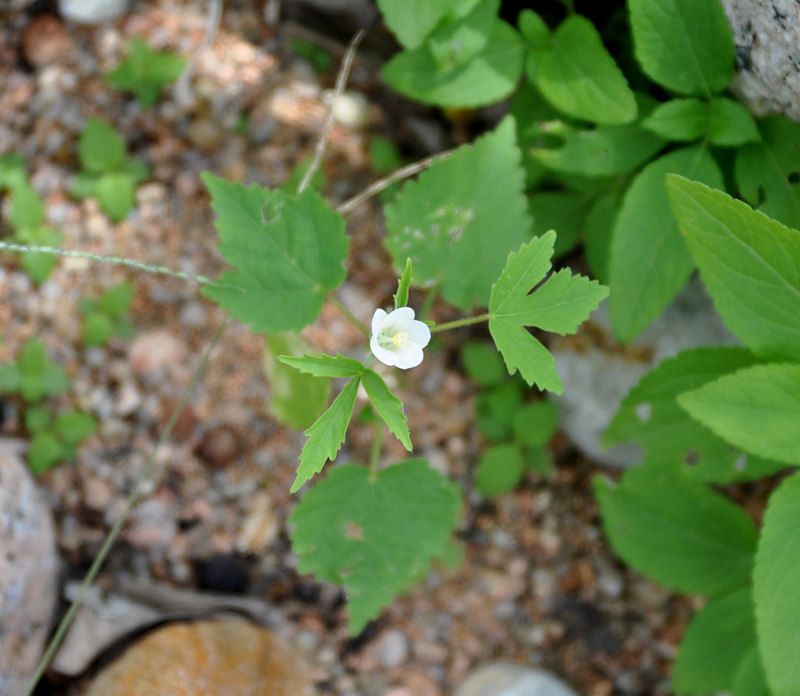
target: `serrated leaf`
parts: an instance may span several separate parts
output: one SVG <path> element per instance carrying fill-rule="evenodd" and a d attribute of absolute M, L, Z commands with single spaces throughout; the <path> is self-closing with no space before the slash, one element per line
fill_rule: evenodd
<path fill-rule="evenodd" d="M 633 94 L 624 76 L 603 44 L 599 34 L 591 21 L 582 16 L 572 14 L 552 33 L 549 44 L 542 46 L 534 46 L 530 53 L 526 67 L 527 75 L 549 102 L 559 110 L 573 117 L 597 123 L 612 124 L 625 124 L 636 118 L 637 107 Z"/>
<path fill-rule="evenodd" d="M 398 289 L 394 296 L 394 303 L 395 309 L 397 309 L 408 305 L 409 290 L 412 278 L 412 262 L 410 258 L 407 258 L 404 269 L 398 281 Z"/>
<path fill-rule="evenodd" d="M 763 521 L 753 577 L 757 631 L 761 658 L 771 692 L 783 696 L 797 696 L 800 692 L 800 663 L 797 658 L 800 653 L 800 586 L 795 580 L 800 574 L 800 546 L 796 543 L 800 508 L 800 474 L 796 474 L 782 483 L 771 495 Z"/>
<path fill-rule="evenodd" d="M 308 438 L 301 452 L 300 461 L 295 480 L 292 485 L 290 491 L 295 492 L 307 481 L 321 471 L 327 461 L 334 460 L 344 440 L 351 417 L 361 377 L 357 376 L 350 380 L 331 405 L 304 433 Z"/>
<path fill-rule="evenodd" d="M 524 45 L 520 36 L 511 26 L 501 20 L 494 20 L 487 44 L 468 63 L 441 70 L 428 46 L 422 46 L 396 54 L 382 69 L 383 77 L 394 89 L 416 100 L 444 107 L 477 107 L 494 103 L 508 96 L 515 89 L 523 68 Z"/>
<path fill-rule="evenodd" d="M 746 454 L 739 448 L 735 448 L 699 422 L 688 416 L 678 403 L 678 395 L 700 387 L 730 372 L 756 364 L 759 360 L 750 352 L 738 347 L 715 347 L 684 351 L 672 358 L 665 360 L 645 375 L 623 400 L 601 440 L 605 447 L 625 442 L 635 442 L 641 446 L 649 463 L 677 467 L 689 478 L 705 482 L 722 483 L 743 480 L 754 480 L 774 473 L 785 467 L 782 463 Z"/>
<path fill-rule="evenodd" d="M 533 326 L 563 334 L 573 332 L 607 294 L 607 288 L 580 276 L 571 276 L 566 269 L 553 275 L 532 295 L 527 294 L 542 280 L 549 269 L 556 234 L 552 231 L 521 246 L 518 252 L 510 254 L 504 270 L 493 287 L 489 305 L 490 314 L 489 330 L 506 363 L 510 375 L 518 370 L 525 381 L 530 385 L 536 384 L 539 388 L 561 393 L 563 386 L 555 370 L 554 359 L 547 349 L 528 332 L 526 327 Z"/>
<path fill-rule="evenodd" d="M 121 136 L 104 120 L 95 118 L 89 118 L 79 138 L 78 153 L 82 168 L 91 174 L 101 174 L 115 169 L 121 164 L 125 156 L 125 143 Z"/>
<path fill-rule="evenodd" d="M 551 170 L 590 177 L 611 176 L 628 173 L 645 163 L 665 145 L 665 140 L 637 125 L 615 126 L 601 126 L 590 130 L 573 128 L 558 121 L 540 124 L 541 135 L 557 139 L 555 147 L 535 147 L 530 150 L 532 157 L 541 164 Z"/>
<path fill-rule="evenodd" d="M 362 377 L 362 383 L 376 411 L 392 432 L 408 451 L 412 450 L 412 445 L 407 420 L 403 412 L 403 404 L 401 400 L 394 396 L 380 376 L 372 370 L 366 369 Z"/>
<path fill-rule="evenodd" d="M 328 405 L 331 384 L 329 379 L 323 379 L 302 373 L 278 360 L 279 355 L 291 354 L 297 356 L 307 352 L 310 348 L 298 335 L 289 333 L 271 334 L 266 338 L 262 362 L 270 387 L 269 412 L 280 422 L 295 428 L 306 428 L 313 424 Z"/>
<path fill-rule="evenodd" d="M 479 459 L 475 475 L 475 486 L 483 496 L 499 496 L 511 491 L 518 483 L 522 475 L 524 466 L 522 455 L 517 446 L 513 444 L 502 444 L 491 447 L 485 451 Z"/>
<path fill-rule="evenodd" d="M 771 364 L 750 367 L 722 377 L 699 388 L 678 396 L 678 403 L 692 416 L 728 442 L 749 452 L 792 465 L 800 465 L 800 429 L 796 428 L 800 420 L 800 364 Z"/>
<path fill-rule="evenodd" d="M 289 519 L 293 549 L 299 556 L 299 572 L 313 572 L 322 578 L 343 586 L 348 594 L 349 627 L 351 634 L 356 634 L 398 594 L 405 591 L 428 567 L 432 561 L 448 552 L 450 538 L 458 517 L 460 502 L 450 482 L 421 459 L 411 459 L 387 468 L 374 475 L 364 466 L 344 465 L 333 468 L 326 478 L 305 494 Z"/>
<path fill-rule="evenodd" d="M 201 176 L 212 196 L 212 207 L 217 215 L 216 226 L 220 235 L 219 251 L 234 268 L 222 273 L 218 284 L 204 286 L 203 292 L 236 318 L 250 324 L 254 332 L 278 332 L 301 329 L 313 321 L 321 309 L 325 294 L 339 285 L 347 275 L 343 264 L 349 243 L 341 216 L 331 210 L 319 195 L 310 189 L 293 198 L 252 185 L 248 188 L 239 183 L 225 181 L 205 172 Z"/>
<path fill-rule="evenodd" d="M 651 79 L 669 89 L 682 94 L 709 97 L 723 90 L 731 79 L 733 72 L 734 44 L 731 29 L 720 0 L 628 0 L 635 55 L 642 69 Z"/>
<path fill-rule="evenodd" d="M 282 363 L 288 365 L 301 372 L 319 377 L 344 378 L 360 375 L 364 372 L 364 365 L 356 360 L 337 354 L 336 356 L 322 355 L 307 355 L 299 356 L 279 355 L 278 360 Z"/>
<path fill-rule="evenodd" d="M 711 596 L 721 595 L 749 582 L 756 542 L 756 532 L 752 522 L 743 510 L 703 484 L 687 480 L 676 472 L 643 465 L 627 471 L 615 487 L 599 477 L 594 481 L 595 495 L 600 505 L 604 529 L 615 552 L 627 563 L 643 574 L 676 591 Z"/>
<path fill-rule="evenodd" d="M 693 618 L 681 642 L 673 673 L 673 688 L 680 694 L 704 694 L 727 691 L 732 688 L 738 668 L 750 652 L 756 647 L 755 618 L 752 591 L 750 585 L 709 601 Z"/>
<path fill-rule="evenodd" d="M 797 175 L 800 170 L 800 124 L 785 117 L 775 115 L 761 120 L 759 125 L 762 141 L 744 146 L 738 150 L 735 163 L 735 177 L 743 198 L 764 213 L 795 229 L 800 229 L 800 180 Z"/>
<path fill-rule="evenodd" d="M 667 186 L 673 211 L 715 306 L 729 329 L 757 355 L 774 359 L 800 360 L 800 232 L 788 228 L 719 191 L 712 190 L 701 184 L 669 176 Z"/>
<path fill-rule="evenodd" d="M 130 180 L 125 174 L 117 172 L 110 172 L 101 175 L 95 188 L 94 194 L 97 198 L 102 208 L 114 222 L 119 222 L 125 219 L 134 205 L 134 189 Z"/>
<path fill-rule="evenodd" d="M 665 188 L 665 175 L 675 173 L 721 188 L 723 184 L 722 174 L 713 158 L 703 146 L 693 146 L 671 152 L 650 163 L 635 178 L 625 195 L 614 226 L 609 265 L 611 293 L 609 311 L 615 333 L 622 342 L 629 342 L 647 328 L 659 315 L 686 283 L 694 267 L 694 263 L 676 223 L 672 218 Z"/>
<path fill-rule="evenodd" d="M 524 175 L 519 164 L 520 155 L 516 145 L 513 119 L 505 119 L 495 131 L 480 138 L 472 145 L 460 148 L 447 159 L 436 162 L 414 182 L 405 185 L 394 202 L 385 207 L 386 222 L 389 233 L 385 243 L 396 267 L 401 267 L 411 257 L 414 267 L 414 282 L 420 284 L 440 283 L 443 298 L 468 312 L 474 304 L 485 306 L 488 302 L 492 284 L 502 269 L 509 249 L 516 248 L 529 237 L 531 225 L 523 193 Z"/>

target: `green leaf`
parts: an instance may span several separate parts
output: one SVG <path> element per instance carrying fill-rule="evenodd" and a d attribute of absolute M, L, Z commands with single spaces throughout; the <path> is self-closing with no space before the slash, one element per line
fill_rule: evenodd
<path fill-rule="evenodd" d="M 111 319 L 107 315 L 96 312 L 93 312 L 87 315 L 84 322 L 82 340 L 84 345 L 88 347 L 98 347 L 104 345 L 114 335 L 114 325 Z"/>
<path fill-rule="evenodd" d="M 44 205 L 40 197 L 30 184 L 26 182 L 12 189 L 10 200 L 10 208 L 8 218 L 11 225 L 17 230 L 24 228 L 33 228 L 41 225 L 44 218 Z"/>
<path fill-rule="evenodd" d="M 52 422 L 52 414 L 46 407 L 30 407 L 25 410 L 25 428 L 31 433 L 37 433 L 44 430 L 50 426 Z"/>
<path fill-rule="evenodd" d="M 28 464 L 34 473 L 39 474 L 46 471 L 62 460 L 64 451 L 63 446 L 52 432 L 48 431 L 44 431 L 36 434 L 32 439 L 28 451 Z"/>
<path fill-rule="evenodd" d="M 518 26 L 521 33 L 525 39 L 532 43 L 543 43 L 549 40 L 551 33 L 549 27 L 537 13 L 530 9 L 523 9 L 518 16 Z"/>
<path fill-rule="evenodd" d="M 733 75 L 734 44 L 731 29 L 720 0 L 628 0 L 635 55 L 642 69 L 651 79 L 669 89 L 682 94 L 709 97 L 724 90 Z"/>
<path fill-rule="evenodd" d="M 522 476 L 524 466 L 522 456 L 517 446 L 513 444 L 502 444 L 491 447 L 484 452 L 479 460 L 475 475 L 475 486 L 483 496 L 499 496 L 511 491 L 518 483 Z"/>
<path fill-rule="evenodd" d="M 412 450 L 412 445 L 406 418 L 403 412 L 403 404 L 401 400 L 394 396 L 380 376 L 373 371 L 366 369 L 362 377 L 362 383 L 376 411 L 392 432 L 408 451 Z"/>
<path fill-rule="evenodd" d="M 409 289 L 412 277 L 412 262 L 410 258 L 407 257 L 405 267 L 398 281 L 398 289 L 394 296 L 394 303 L 395 309 L 408 306 Z"/>
<path fill-rule="evenodd" d="M 220 235 L 219 252 L 235 268 L 222 273 L 219 284 L 204 286 L 203 292 L 236 318 L 251 324 L 254 332 L 277 332 L 300 329 L 311 323 L 319 313 L 326 293 L 339 285 L 347 275 L 344 266 L 348 245 L 341 216 L 333 211 L 318 194 L 309 189 L 293 198 L 252 185 L 248 189 L 239 183 L 225 181 L 205 172 L 201 176 L 212 196 L 212 207 L 217 215 L 216 225 Z"/>
<path fill-rule="evenodd" d="M 53 254 L 34 252 L 23 252 L 20 257 L 20 265 L 36 284 L 41 284 L 47 279 L 57 261 L 57 257 Z M 45 226 L 21 228 L 15 236 L 16 240 L 24 244 L 35 246 L 50 247 L 55 248 L 61 244 L 63 237 L 61 231 Z"/>
<path fill-rule="evenodd" d="M 774 359 L 800 360 L 800 232 L 789 229 L 719 191 L 712 190 L 700 184 L 669 176 L 667 185 L 673 211 L 716 308 L 731 331 L 757 355 Z"/>
<path fill-rule="evenodd" d="M 467 374 L 477 385 L 485 387 L 497 385 L 506 378 L 506 373 L 502 359 L 493 345 L 475 341 L 470 341 L 461 347 L 461 359 Z"/>
<path fill-rule="evenodd" d="M 20 369 L 23 375 L 28 376 L 34 376 L 43 374 L 48 363 L 46 348 L 43 342 L 38 339 L 30 339 L 25 344 L 19 356 L 18 363 Z"/>
<path fill-rule="evenodd" d="M 531 335 L 525 327 L 534 326 L 561 334 L 574 332 L 582 321 L 586 319 L 608 292 L 606 288 L 581 276 L 572 276 L 567 268 L 554 274 L 532 294 L 528 294 L 544 277 L 549 269 L 556 234 L 552 231 L 521 246 L 518 252 L 510 254 L 505 268 L 493 287 L 489 307 L 490 311 L 489 330 L 506 363 L 510 375 L 519 370 L 523 379 L 530 385 L 536 384 L 539 388 L 561 393 L 563 387 L 555 369 L 553 357 L 542 344 Z"/>
<path fill-rule="evenodd" d="M 288 365 L 301 372 L 319 377 L 346 378 L 361 375 L 364 371 L 364 365 L 356 360 L 337 354 L 337 356 L 321 355 L 311 355 L 295 356 L 279 355 L 278 360 L 282 363 Z"/>
<path fill-rule="evenodd" d="M 543 136 L 550 136 L 550 143 L 557 138 L 555 147 L 540 146 L 531 148 L 530 153 L 536 161 L 551 170 L 590 177 L 612 176 L 631 172 L 652 158 L 666 144 L 662 138 L 649 132 L 638 125 L 616 126 L 600 126 L 591 130 L 577 129 L 557 121 L 540 124 L 539 128 Z"/>
<path fill-rule="evenodd" d="M 413 260 L 415 284 L 440 284 L 443 298 L 467 312 L 475 305 L 487 306 L 492 284 L 502 269 L 509 249 L 517 247 L 529 238 L 531 225 L 523 193 L 524 175 L 519 163 L 520 153 L 516 146 L 513 119 L 505 119 L 494 131 L 480 138 L 471 146 L 463 146 L 446 159 L 437 161 L 414 182 L 406 183 L 394 202 L 385 207 L 386 223 L 389 233 L 385 243 L 396 268 L 403 266 L 409 257 Z"/>
<path fill-rule="evenodd" d="M 137 184 L 147 179 L 149 175 L 149 169 L 144 163 L 137 159 L 132 157 L 127 157 L 123 162 L 120 169 L 120 172 L 126 175 L 133 184 Z"/>
<path fill-rule="evenodd" d="M 21 372 L 16 363 L 5 363 L 0 365 L 0 393 L 14 393 L 19 391 L 22 377 Z"/>
<path fill-rule="evenodd" d="M 559 419 L 559 413 L 558 406 L 554 401 L 542 400 L 527 404 L 516 413 L 514 417 L 512 427 L 514 439 L 523 446 L 531 448 L 540 448 L 547 444 L 557 430 Z"/>
<path fill-rule="evenodd" d="M 720 597 L 711 600 L 692 620 L 682 640 L 676 661 L 672 680 L 675 691 L 684 694 L 705 694 L 730 690 L 733 685 L 737 671 L 742 662 L 756 645 L 755 622 L 752 588 L 747 586 Z"/>
<path fill-rule="evenodd" d="M 749 452 L 793 465 L 800 465 L 800 429 L 796 428 L 800 420 L 800 364 L 771 364 L 750 367 L 722 377 L 700 388 L 677 397 L 679 404 L 691 415 L 728 442 Z"/>
<path fill-rule="evenodd" d="M 666 139 L 676 141 L 690 141 L 698 139 L 708 132 L 709 124 L 709 110 L 708 103 L 696 98 L 683 98 L 670 100 L 659 105 L 640 123 L 642 127 Z"/>
<path fill-rule="evenodd" d="M 99 179 L 95 190 L 95 194 L 102 208 L 114 222 L 119 222 L 125 219 L 135 204 L 134 195 L 134 187 L 126 174 L 115 172 L 104 173 Z"/>
<path fill-rule="evenodd" d="M 79 138 L 78 153 L 82 168 L 91 174 L 101 174 L 115 169 L 121 164 L 125 156 L 125 143 L 121 136 L 105 121 L 97 118 L 89 118 Z"/>
<path fill-rule="evenodd" d="M 796 543 L 800 513 L 800 474 L 784 480 L 770 498 L 763 522 L 753 576 L 757 632 L 761 657 L 771 692 L 783 696 L 795 696 L 800 693 L 800 663 L 797 658 L 800 653 L 800 585 L 795 581 L 800 574 L 800 546 Z"/>
<path fill-rule="evenodd" d="M 138 102 L 145 107 L 152 107 L 157 101 L 161 88 L 177 79 L 185 67 L 186 62 L 182 57 L 166 52 L 153 51 L 140 37 L 133 37 L 130 42 L 128 57 L 116 68 L 105 76 L 107 84 L 121 90 L 133 92 Z"/>
<path fill-rule="evenodd" d="M 449 22 L 438 28 L 429 36 L 426 43 L 434 57 L 440 70 L 447 70 L 467 63 L 483 50 L 488 42 L 493 23 L 497 18 L 500 6 L 500 0 L 479 0 L 473 10 L 459 20 Z"/>
<path fill-rule="evenodd" d="M 356 376 L 350 380 L 331 405 L 304 433 L 308 438 L 302 450 L 296 478 L 289 491 L 295 492 L 307 481 L 320 472 L 328 460 L 334 460 L 345 438 L 347 428 L 350 421 L 361 376 Z"/>
<path fill-rule="evenodd" d="M 344 586 L 349 600 L 349 630 L 355 635 L 396 595 L 407 590 L 426 571 L 433 560 L 449 552 L 451 535 L 458 518 L 460 502 L 452 484 L 423 460 L 410 459 L 373 474 L 360 464 L 334 467 L 326 478 L 305 494 L 289 519 L 293 549 L 299 556 L 298 570 L 302 573 L 314 572 L 321 578 Z"/>
<path fill-rule="evenodd" d="M 597 197 L 587 212 L 584 225 L 584 252 L 592 275 L 602 283 L 609 284 L 609 274 L 608 270 L 613 227 L 620 204 L 621 193 L 616 190 L 612 190 Z"/>
<path fill-rule="evenodd" d="M 742 104 L 726 98 L 715 98 L 710 101 L 710 118 L 709 139 L 712 144 L 725 147 L 736 147 L 747 143 L 760 141 L 761 137 L 755 121 L 752 115 Z"/>
<path fill-rule="evenodd" d="M 95 195 L 99 179 L 98 175 L 84 172 L 78 172 L 72 178 L 69 187 L 69 194 L 75 198 L 82 199 Z"/>
<path fill-rule="evenodd" d="M 533 220 L 533 232 L 535 236 L 541 236 L 550 230 L 557 230 L 557 235 L 554 247 L 554 256 L 557 258 L 573 250 L 579 242 L 582 233 L 587 209 L 591 199 L 589 195 L 574 191 L 547 191 L 533 193 L 529 198 L 529 211 Z"/>
<path fill-rule="evenodd" d="M 766 677 L 759 653 L 758 649 L 754 646 L 740 662 L 735 674 L 731 690 L 731 696 L 771 696 L 766 681 Z"/>
<path fill-rule="evenodd" d="M 24 159 L 16 153 L 11 153 L 6 155 L 0 156 L 0 192 L 4 189 L 8 189 L 12 190 L 19 186 L 27 185 L 27 176 Z"/>
<path fill-rule="evenodd" d="M 687 480 L 674 472 L 645 465 L 627 471 L 616 486 L 599 477 L 594 481 L 594 491 L 600 505 L 604 529 L 615 552 L 626 562 L 642 573 L 676 591 L 711 596 L 721 595 L 749 582 L 756 542 L 756 533 L 752 522 L 742 509 L 702 484 Z"/>
<path fill-rule="evenodd" d="M 427 0 L 378 0 L 377 4 L 387 25 L 397 38 L 401 45 L 408 49 L 417 48 L 424 40 L 443 19 L 455 19 L 466 14 L 477 4 L 478 0 L 438 0 L 434 2 Z"/>
<path fill-rule="evenodd" d="M 759 125 L 762 141 L 744 146 L 737 153 L 735 164 L 735 177 L 743 198 L 764 213 L 795 229 L 800 229 L 800 124 L 783 116 L 771 116 L 760 121 Z"/>
<path fill-rule="evenodd" d="M 54 430 L 57 436 L 64 442 L 70 445 L 77 445 L 94 432 L 97 428 L 97 421 L 89 415 L 85 413 L 77 411 L 69 411 L 58 415 L 54 424 Z"/>
<path fill-rule="evenodd" d="M 519 380 L 508 380 L 506 375 L 506 381 L 485 392 L 478 397 L 475 407 L 476 415 L 476 423 L 483 436 L 488 440 L 497 443 L 506 441 L 511 438 L 514 417 L 522 405 L 522 398 Z"/>
<path fill-rule="evenodd" d="M 611 292 L 609 311 L 615 333 L 622 343 L 630 341 L 646 329 L 659 315 L 686 283 L 694 267 L 693 261 L 676 223 L 672 218 L 664 184 L 665 176 L 673 172 L 722 188 L 723 180 L 718 164 L 703 146 L 693 146 L 671 152 L 650 163 L 637 175 L 625 195 L 614 226 L 609 265 Z"/>
<path fill-rule="evenodd" d="M 110 288 L 103 293 L 99 301 L 98 307 L 111 318 L 120 318 L 129 311 L 134 292 L 134 287 L 132 283 L 127 281 L 118 284 Z"/>
<path fill-rule="evenodd" d="M 444 107 L 479 107 L 497 102 L 511 94 L 516 87 L 523 68 L 524 45 L 520 36 L 511 26 L 500 20 L 494 20 L 486 46 L 467 63 L 444 70 L 440 68 L 428 46 L 423 46 L 397 54 L 382 68 L 382 74 L 387 83 L 399 92 L 416 100 Z"/>
<path fill-rule="evenodd" d="M 280 422 L 297 429 L 306 428 L 313 424 L 327 406 L 330 393 L 330 380 L 302 373 L 280 361 L 277 356 L 283 356 L 287 353 L 298 356 L 308 351 L 309 347 L 298 335 L 289 333 L 269 334 L 266 339 L 262 363 L 270 385 L 269 412 Z"/>
<path fill-rule="evenodd" d="M 382 136 L 377 135 L 370 138 L 368 147 L 370 164 L 373 170 L 378 173 L 387 174 L 401 167 L 403 163 L 398 147 L 390 140 Z"/>
<path fill-rule="evenodd" d="M 626 442 L 635 442 L 643 448 L 646 460 L 652 465 L 659 464 L 680 468 L 687 477 L 705 482 L 722 483 L 743 480 L 754 480 L 774 473 L 785 467 L 782 463 L 746 454 L 739 448 L 735 448 L 699 422 L 688 416 L 678 403 L 678 397 L 683 393 L 700 387 L 730 372 L 756 364 L 759 360 L 751 353 L 741 348 L 729 347 L 717 347 L 683 351 L 673 358 L 665 360 L 645 375 L 623 400 L 603 437 L 604 447 Z"/>
<path fill-rule="evenodd" d="M 595 123 L 620 124 L 631 122 L 637 116 L 637 106 L 633 94 L 624 76 L 604 46 L 599 34 L 591 21 L 582 16 L 572 14 L 553 33 L 549 44 L 542 46 L 534 46 L 530 53 L 526 66 L 527 75 L 549 102 L 559 110 L 570 116 Z"/>
<path fill-rule="evenodd" d="M 536 447 L 538 448 L 528 449 L 523 452 L 523 460 L 526 468 L 542 476 L 549 475 L 553 470 L 553 460 L 548 450 L 543 447 Z"/>

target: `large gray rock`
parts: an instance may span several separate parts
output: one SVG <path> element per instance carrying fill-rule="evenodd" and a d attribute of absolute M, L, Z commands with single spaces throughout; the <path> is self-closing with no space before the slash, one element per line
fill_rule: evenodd
<path fill-rule="evenodd" d="M 575 692 L 559 679 L 545 671 L 513 663 L 497 662 L 484 665 L 474 670 L 455 690 L 452 696 L 578 696 Z"/>
<path fill-rule="evenodd" d="M 41 655 L 54 617 L 58 586 L 58 563 L 53 525 L 49 510 L 26 465 L 20 457 L 24 446 L 18 441 L 0 438 L 0 696 L 10 696 L 23 693 Z"/>

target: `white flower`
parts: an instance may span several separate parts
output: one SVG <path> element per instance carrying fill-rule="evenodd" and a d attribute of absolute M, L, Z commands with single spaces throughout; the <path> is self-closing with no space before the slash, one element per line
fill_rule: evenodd
<path fill-rule="evenodd" d="M 423 348 L 428 345 L 431 335 L 429 327 L 424 323 L 414 319 L 415 313 L 411 307 L 401 307 L 387 314 L 383 309 L 376 309 L 372 319 L 372 330 L 370 340 L 370 348 L 377 359 L 387 365 L 407 369 L 415 367 L 421 363 L 423 358 Z"/>

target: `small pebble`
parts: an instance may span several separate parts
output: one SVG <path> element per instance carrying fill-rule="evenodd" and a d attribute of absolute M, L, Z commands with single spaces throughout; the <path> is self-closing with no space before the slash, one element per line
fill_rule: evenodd
<path fill-rule="evenodd" d="M 374 642 L 372 647 L 375 652 L 375 656 L 381 665 L 386 668 L 398 667 L 407 661 L 409 654 L 409 641 L 405 633 L 397 629 L 393 629 L 384 630 L 381 634 Z"/>
<path fill-rule="evenodd" d="M 471 673 L 453 692 L 453 696 L 577 696 L 577 694 L 563 682 L 547 672 L 542 670 L 512 663 L 498 662 L 481 666 Z"/>
<path fill-rule="evenodd" d="M 35 67 L 41 67 L 63 59 L 67 56 L 73 47 L 72 42 L 62 23 L 55 16 L 43 14 L 33 18 L 22 31 L 21 42 L 23 55 L 29 64 Z"/>

